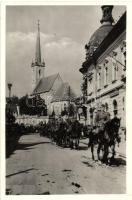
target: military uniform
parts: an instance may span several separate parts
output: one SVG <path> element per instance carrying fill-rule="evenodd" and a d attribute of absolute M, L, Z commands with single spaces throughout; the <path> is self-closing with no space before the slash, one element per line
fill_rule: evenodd
<path fill-rule="evenodd" d="M 102 130 L 103 132 L 104 128 L 104 127 L 107 121 L 108 122 L 110 120 L 110 116 L 109 112 L 105 112 L 105 111 L 98 110 L 96 115 L 95 118 L 95 126 L 99 128 L 100 132 Z"/>

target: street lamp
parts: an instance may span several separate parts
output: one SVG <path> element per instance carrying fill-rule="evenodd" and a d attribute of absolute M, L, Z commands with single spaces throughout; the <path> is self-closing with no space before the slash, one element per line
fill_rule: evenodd
<path fill-rule="evenodd" d="M 8 83 L 9 96 L 10 99 L 11 97 L 11 92 L 12 84 L 10 83 Z"/>

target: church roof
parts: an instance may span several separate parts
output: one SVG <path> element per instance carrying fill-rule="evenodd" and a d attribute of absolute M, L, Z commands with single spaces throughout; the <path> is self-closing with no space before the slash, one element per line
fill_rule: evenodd
<path fill-rule="evenodd" d="M 48 76 L 41 79 L 34 90 L 32 94 L 33 94 L 33 95 L 42 93 L 49 92 L 53 85 L 56 79 L 59 75 L 60 74 L 54 74 L 49 76 Z"/>
<path fill-rule="evenodd" d="M 64 82 L 56 92 L 52 100 L 52 102 L 65 101 L 70 101 L 68 100 L 74 101 L 76 97 L 76 95 L 70 86 L 66 81 L 65 84 Z"/>
<path fill-rule="evenodd" d="M 32 60 L 31 67 L 38 66 L 45 67 L 44 59 L 42 63 L 41 56 L 41 52 L 40 37 L 40 28 L 39 19 L 38 21 L 38 28 L 37 35 L 36 46 L 35 57 L 35 61 Z"/>

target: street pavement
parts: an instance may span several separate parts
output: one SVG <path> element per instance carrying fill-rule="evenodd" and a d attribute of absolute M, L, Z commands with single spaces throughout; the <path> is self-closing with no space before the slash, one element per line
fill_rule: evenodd
<path fill-rule="evenodd" d="M 108 166 L 92 160 L 91 157 L 91 152 L 87 148 L 87 139 L 81 140 L 79 150 L 72 150 L 69 148 L 62 148 L 57 146 L 53 143 L 48 138 L 44 137 L 40 137 L 39 134 L 32 134 L 28 135 L 24 135 L 20 138 L 18 147 L 14 152 L 6 161 L 6 194 L 21 195 L 35 195 L 58 194 L 120 194 L 126 192 L 126 175 L 125 156 L 125 152 L 117 153 L 116 158 L 119 162 L 119 165 Z M 123 144 L 124 152 L 125 148 Z"/>

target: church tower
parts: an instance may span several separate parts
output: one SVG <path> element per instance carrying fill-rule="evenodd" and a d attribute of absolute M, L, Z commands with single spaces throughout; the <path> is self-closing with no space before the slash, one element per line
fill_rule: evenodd
<path fill-rule="evenodd" d="M 45 64 L 43 59 L 43 63 L 41 59 L 41 52 L 40 37 L 40 28 L 39 19 L 38 21 L 38 29 L 37 33 L 36 48 L 35 57 L 35 61 L 32 61 L 31 67 L 32 69 L 32 91 L 33 91 L 39 82 L 44 76 Z"/>

